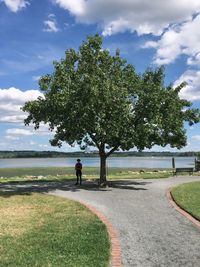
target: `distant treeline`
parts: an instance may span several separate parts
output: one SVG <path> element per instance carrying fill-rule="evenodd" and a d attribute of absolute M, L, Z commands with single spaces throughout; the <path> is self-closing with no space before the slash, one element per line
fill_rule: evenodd
<path fill-rule="evenodd" d="M 66 152 L 46 151 L 33 151 L 29 150 L 31 151 L 0 151 L 0 158 L 44 158 L 69 157 L 73 157 L 77 158 L 82 157 L 97 157 L 100 155 L 96 151 L 88 153 L 82 152 Z M 141 157 L 189 157 L 193 156 L 196 157 L 200 157 L 200 152 L 192 152 L 194 151 L 186 152 L 142 152 L 132 151 L 130 152 L 117 152 L 112 154 L 111 156 L 118 157 L 128 157 L 132 156 Z"/>
<path fill-rule="evenodd" d="M 49 151 L 35 151 L 29 150 L 27 151 L 0 151 L 0 158 L 48 158 L 65 157 L 79 157 L 84 155 L 84 153 L 80 152 L 67 153 L 63 152 Z"/>

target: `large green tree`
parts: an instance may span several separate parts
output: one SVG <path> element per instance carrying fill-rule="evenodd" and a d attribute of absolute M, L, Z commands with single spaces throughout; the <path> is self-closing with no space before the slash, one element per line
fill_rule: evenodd
<path fill-rule="evenodd" d="M 120 57 L 120 53 L 117 49 L 115 56 L 111 55 L 109 51 L 102 48 L 102 39 L 98 34 L 87 38 L 82 44 L 77 52 L 73 48 L 66 51 L 65 58 L 60 60 L 60 62 L 54 62 L 54 70 L 53 74 L 44 76 L 39 80 L 40 88 L 44 95 L 36 100 L 25 103 L 23 111 L 28 112 L 28 116 L 25 120 L 26 125 L 32 122 L 35 126 L 35 129 L 39 128 L 41 122 L 49 124 L 49 129 L 57 131 L 50 143 L 54 146 L 61 146 L 63 141 L 71 145 L 77 142 L 83 149 L 89 146 L 94 146 L 98 149 L 100 158 L 100 184 L 106 184 L 106 159 L 115 151 L 119 149 L 124 150 L 128 150 L 135 147 L 140 150 L 146 148 L 150 148 L 155 145 L 165 146 L 169 144 L 173 147 L 181 148 L 186 145 L 186 132 L 184 128 L 185 120 L 191 124 L 199 122 L 199 111 L 196 109 L 191 109 L 191 103 L 185 100 L 179 98 L 179 92 L 185 84 L 184 83 L 174 89 L 173 86 L 164 86 L 164 71 L 162 67 L 155 70 L 149 69 L 142 75 L 138 75 L 133 66 Z"/>

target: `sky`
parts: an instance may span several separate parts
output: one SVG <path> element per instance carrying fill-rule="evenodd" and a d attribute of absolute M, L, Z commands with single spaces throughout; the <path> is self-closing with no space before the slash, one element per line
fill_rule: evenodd
<path fill-rule="evenodd" d="M 166 84 L 172 83 L 175 87 L 183 81 L 187 81 L 187 86 L 180 92 L 180 97 L 189 100 L 193 103 L 192 107 L 200 107 L 200 0 L 184 0 L 180 1 L 174 0 L 156 0 L 152 1 L 146 0 L 47 0 L 40 1 L 36 0 L 0 0 L 0 132 L 1 136 L 0 143 L 0 150 L 50 150 L 71 151 L 78 150 L 77 146 L 71 147 L 65 144 L 61 149 L 50 147 L 49 140 L 53 134 L 48 131 L 47 126 L 41 125 L 40 129 L 35 131 L 32 125 L 25 127 L 23 121 L 27 115 L 20 109 L 26 101 L 34 100 L 43 94 L 39 91 L 38 81 L 40 77 L 53 71 L 52 61 L 63 58 L 67 49 L 72 48 L 77 50 L 86 37 L 98 33 L 103 37 L 103 47 L 113 53 L 119 48 L 122 56 L 130 63 L 134 65 L 138 73 L 142 73 L 149 67 L 155 68 L 161 65 L 165 65 L 165 80 Z M 186 124 L 188 143 L 181 151 L 200 151 L 200 123 L 190 127 Z M 153 151 L 178 151 L 168 146 L 164 148 L 153 147 Z"/>

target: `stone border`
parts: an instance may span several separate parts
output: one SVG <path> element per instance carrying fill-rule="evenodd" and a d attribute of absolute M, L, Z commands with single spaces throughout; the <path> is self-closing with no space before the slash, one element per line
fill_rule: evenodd
<path fill-rule="evenodd" d="M 120 244 L 117 233 L 110 221 L 98 210 L 92 206 L 82 201 L 79 201 L 80 203 L 84 205 L 92 212 L 96 215 L 97 215 L 100 220 L 106 225 L 110 239 L 111 243 L 111 258 L 110 265 L 113 267 L 120 267 L 124 266 L 122 264 L 121 251 Z"/>
<path fill-rule="evenodd" d="M 190 214 L 184 210 L 179 206 L 177 204 L 174 200 L 171 193 L 171 188 L 169 188 L 166 192 L 166 196 L 169 202 L 173 208 L 188 219 L 189 220 L 198 227 L 200 227 L 200 221 L 195 218 Z"/>

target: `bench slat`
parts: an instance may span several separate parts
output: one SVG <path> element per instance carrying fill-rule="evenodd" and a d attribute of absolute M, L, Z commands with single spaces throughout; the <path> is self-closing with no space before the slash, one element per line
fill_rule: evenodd
<path fill-rule="evenodd" d="M 193 173 L 194 172 L 194 168 L 190 167 L 186 168 L 188 167 L 185 167 L 181 168 L 175 168 L 175 174 L 178 173 L 182 172 L 186 172 Z"/>

